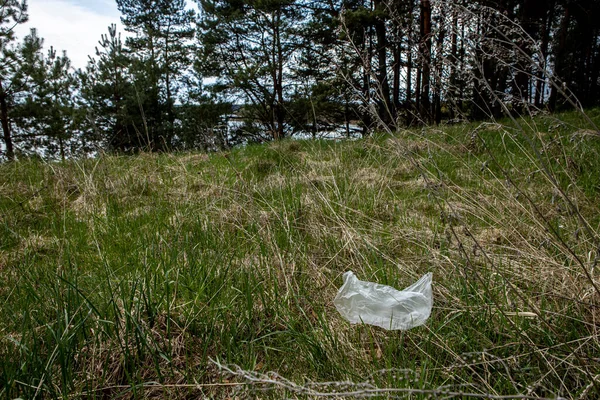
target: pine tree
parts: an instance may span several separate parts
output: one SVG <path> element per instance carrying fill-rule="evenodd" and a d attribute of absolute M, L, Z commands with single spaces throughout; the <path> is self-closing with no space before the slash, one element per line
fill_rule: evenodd
<path fill-rule="evenodd" d="M 28 18 L 26 1 L 10 0 L 4 0 L 0 6 L 0 117 L 4 140 L 6 148 L 6 157 L 10 160 L 14 160 L 14 151 L 11 130 L 11 125 L 9 112 L 9 98 L 14 94 L 15 88 L 12 86 L 11 81 L 19 62 L 16 56 L 15 50 L 8 47 L 15 40 L 14 31 L 15 26 L 26 22 Z"/>
<path fill-rule="evenodd" d="M 360 106 L 359 118 L 362 124 L 362 133 L 364 137 L 369 134 L 377 121 L 374 117 L 376 113 L 373 106 L 377 98 L 377 85 L 373 81 L 375 31 L 374 27 L 376 18 L 376 14 L 372 8 L 373 3 L 362 0 L 349 0 L 344 3 L 345 8 L 342 19 L 342 39 L 345 44 L 339 62 L 343 71 L 346 84 L 350 86 L 354 92 Z"/>
<path fill-rule="evenodd" d="M 143 123 L 134 86 L 130 79 L 131 60 L 123 43 L 115 25 L 108 26 L 108 33 L 102 35 L 96 50 L 96 57 L 91 57 L 85 71 L 80 71 L 79 76 L 81 84 L 81 102 L 80 107 L 87 110 L 85 118 L 90 131 L 95 134 L 95 139 L 103 143 L 107 149 L 123 152 L 130 152 L 143 146 L 145 140 L 140 137 Z"/>
<path fill-rule="evenodd" d="M 175 105 L 179 88 L 178 82 L 191 65 L 192 39 L 195 32 L 192 25 L 195 19 L 194 11 L 186 9 L 186 0 L 117 0 L 118 8 L 123 15 L 121 19 L 127 31 L 136 34 L 126 39 L 126 45 L 133 55 L 132 73 L 134 77 L 139 105 L 145 116 L 145 133 L 149 140 L 148 146 L 153 150 L 164 150 L 169 149 L 174 136 L 176 115 Z"/>
<path fill-rule="evenodd" d="M 349 117 L 346 108 L 349 91 L 337 66 L 337 50 L 340 44 L 338 31 L 340 2 L 336 1 L 314 1 L 305 10 L 304 22 L 297 32 L 299 36 L 299 56 L 291 69 L 293 74 L 289 77 L 295 81 L 294 91 L 291 95 L 291 101 L 287 108 L 290 115 L 289 122 L 295 130 L 310 131 L 314 138 L 321 127 L 329 128 L 330 126 L 345 123 Z"/>
<path fill-rule="evenodd" d="M 420 113 L 424 120 L 429 121 L 431 118 L 431 107 L 430 98 L 431 62 L 432 40 L 431 34 L 432 28 L 431 14 L 432 12 L 430 0 L 421 0 L 420 5 L 420 42 L 419 46 L 421 66 L 420 72 L 418 76 L 418 82 L 420 79 L 420 88 L 418 88 L 421 97 L 417 99 Z"/>
<path fill-rule="evenodd" d="M 58 152 L 63 161 L 67 154 L 77 154 L 78 141 L 73 141 L 75 132 L 74 121 L 75 106 L 73 94 L 76 88 L 76 79 L 71 70 L 71 62 L 64 51 L 60 56 L 52 46 L 45 61 L 44 78 L 37 86 L 40 102 L 43 108 L 38 121 L 39 133 L 44 135 L 47 149 L 53 153 Z"/>
<path fill-rule="evenodd" d="M 302 22 L 302 15 L 298 12 L 296 0 L 272 0 L 258 1 L 236 0 L 197 0 L 203 9 L 199 35 L 202 46 L 201 61 L 206 76 L 217 77 L 218 84 L 232 95 L 240 97 L 246 104 L 245 110 L 250 121 L 259 121 L 272 139 L 281 139 L 285 134 L 286 108 L 290 87 L 289 69 L 299 47 L 297 31 Z"/>
<path fill-rule="evenodd" d="M 52 46 L 49 50 L 46 57 L 42 57 L 41 48 L 42 40 L 33 36 L 31 40 L 26 40 L 22 51 L 23 57 L 21 67 L 16 76 L 17 80 L 24 89 L 14 107 L 15 125 L 18 130 L 23 149 L 35 153 L 41 152 L 50 159 L 57 155 L 63 160 L 68 156 L 76 153 L 79 141 L 75 136 L 74 116 L 75 112 L 74 94 L 76 86 L 75 76 L 70 72 L 71 66 L 70 61 L 64 51 L 60 56 Z"/>
<path fill-rule="evenodd" d="M 3 71 L 5 75 L 5 81 L 9 90 L 5 92 L 5 98 L 7 113 L 6 121 L 10 129 L 10 141 L 13 154 L 9 159 L 13 159 L 18 147 L 19 152 L 36 147 L 33 143 L 36 139 L 35 135 L 26 128 L 27 111 L 25 106 L 28 97 L 34 88 L 34 80 L 39 81 L 38 77 L 43 74 L 43 39 L 37 36 L 37 30 L 33 29 L 20 44 L 6 53 L 6 59 L 10 60 Z"/>

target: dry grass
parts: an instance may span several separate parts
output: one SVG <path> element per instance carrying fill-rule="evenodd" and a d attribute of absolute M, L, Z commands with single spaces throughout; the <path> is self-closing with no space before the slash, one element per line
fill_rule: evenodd
<path fill-rule="evenodd" d="M 397 397 L 401 398 L 515 396 L 519 398 L 592 398 L 598 393 L 594 381 L 598 368 L 598 277 L 595 265 L 599 206 L 586 183 L 569 171 L 568 155 L 555 167 L 560 188 L 539 174 L 540 164 L 524 145 L 507 136 L 508 129 L 498 124 L 412 132 L 348 143 L 296 142 L 244 148 L 227 154 L 149 155 L 104 158 L 60 164 L 22 163 L 16 175 L 9 165 L 0 168 L 2 221 L 0 268 L 6 280 L 0 287 L 3 299 L 0 321 L 3 396 L 60 396 L 144 398 L 233 397 Z M 427 271 L 434 272 L 434 313 L 426 326 L 402 333 L 350 325 L 340 318 L 331 302 L 346 270 L 352 270 L 361 278 L 403 288 Z M 485 145 L 463 146 L 475 132 L 485 137 Z M 561 188 L 577 206 L 578 216 L 562 196 Z M 540 141 L 556 141 L 554 134 L 536 136 Z M 569 155 L 573 148 L 551 150 Z M 585 151 L 596 151 L 592 140 Z M 9 355 L 19 352 L 19 364 Z"/>

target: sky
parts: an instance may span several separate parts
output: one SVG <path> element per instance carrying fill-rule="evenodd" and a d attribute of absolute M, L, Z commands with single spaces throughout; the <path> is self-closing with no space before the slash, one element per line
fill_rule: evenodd
<path fill-rule="evenodd" d="M 38 36 L 44 38 L 44 53 L 52 46 L 58 51 L 66 50 L 74 68 L 85 68 L 88 60 L 88 55 L 95 55 L 95 49 L 102 34 L 108 33 L 108 26 L 112 23 L 116 23 L 118 27 L 118 32 L 125 33 L 120 22 L 120 14 L 117 8 L 115 0 L 29 0 L 29 21 L 17 27 L 16 32 L 19 38 L 23 38 L 31 28 L 37 28 Z"/>

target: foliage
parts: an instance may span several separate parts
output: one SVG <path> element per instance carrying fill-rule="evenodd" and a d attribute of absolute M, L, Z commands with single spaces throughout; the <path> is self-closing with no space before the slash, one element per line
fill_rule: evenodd
<path fill-rule="evenodd" d="M 16 52 L 10 46 L 15 39 L 14 32 L 14 28 L 19 24 L 26 22 L 28 18 L 26 1 L 10 0 L 5 0 L 0 6 L 0 119 L 3 133 L 3 137 L 6 148 L 6 157 L 10 160 L 14 159 L 14 151 L 12 138 L 9 102 L 11 98 L 18 89 L 14 88 L 11 81 L 15 72 L 16 65 L 19 61 L 16 57 Z"/>
<path fill-rule="evenodd" d="M 240 99 L 243 103 L 250 104 L 253 111 L 249 121 L 260 123 L 266 132 L 275 139 L 282 138 L 286 133 L 286 99 L 290 88 L 288 74 L 299 46 L 297 32 L 304 16 L 299 12 L 297 2 L 293 0 L 280 0 L 258 1 L 203 0 L 198 2 L 204 11 L 200 23 L 199 38 L 201 42 L 201 68 L 206 76 L 215 76 L 223 87 L 228 89 L 230 95 Z"/>
<path fill-rule="evenodd" d="M 136 87 L 131 81 L 132 74 L 129 70 L 130 59 L 122 43 L 121 36 L 117 31 L 116 25 L 111 25 L 108 30 L 108 34 L 102 35 L 99 45 L 96 49 L 96 58 L 91 58 L 85 71 L 79 71 L 79 77 L 81 84 L 81 103 L 80 107 L 86 109 L 86 119 L 88 130 L 94 134 L 103 147 L 109 150 L 115 150 L 127 153 L 142 146 L 145 140 L 141 139 L 144 123 L 142 116 L 139 111 Z"/>
<path fill-rule="evenodd" d="M 14 110 L 15 124 L 19 133 L 19 140 L 25 142 L 20 151 L 28 150 L 33 153 L 36 149 L 43 149 L 48 154 L 54 154 L 64 160 L 68 156 L 80 154 L 77 148 L 82 141 L 74 137 L 77 129 L 74 124 L 75 120 L 75 106 L 72 96 L 76 83 L 75 77 L 70 71 L 70 62 L 66 54 L 59 56 L 51 46 L 46 57 L 36 54 L 31 59 L 25 54 L 22 60 L 33 63 L 28 67 L 21 66 L 19 77 L 28 88 L 21 98 L 20 103 Z M 25 47 L 24 52 L 32 51 Z"/>
<path fill-rule="evenodd" d="M 172 141 L 176 134 L 175 130 L 176 110 L 175 105 L 180 87 L 180 80 L 191 64 L 191 41 L 194 31 L 191 25 L 195 18 L 195 12 L 185 9 L 185 0 L 162 0 L 158 1 L 140 0 L 118 0 L 117 4 L 123 16 L 122 21 L 127 31 L 134 34 L 126 39 L 126 44 L 132 56 L 130 70 L 134 78 L 136 94 L 144 120 L 144 137 L 148 139 L 147 147 L 156 150 L 167 150 L 171 148 Z"/>
<path fill-rule="evenodd" d="M 98 50 L 71 89 L 71 97 L 77 99 L 70 122 L 63 118 L 63 136 L 79 151 L 63 152 L 66 156 L 100 150 L 130 153 L 142 150 L 163 151 L 194 147 L 216 149 L 238 144 L 277 139 L 294 135 L 320 134 L 361 130 L 364 137 L 377 130 L 391 132 L 410 126 L 465 120 L 476 120 L 594 106 L 600 97 L 600 29 L 594 16 L 600 4 L 597 0 L 576 2 L 564 0 L 452 1 L 345 0 L 333 1 L 276 0 L 260 1 L 230 0 L 197 0 L 198 16 L 184 0 L 121 0 L 117 2 L 128 36 L 122 41 L 114 25 L 100 39 Z M 24 97 L 33 89 L 9 86 L 19 64 L 11 27 L 26 20 L 26 4 L 12 0 L 3 3 L 0 29 L 5 67 L 2 71 L 3 131 L 8 153 L 14 155 L 10 103 L 20 89 Z M 16 142 L 20 154 L 46 151 L 40 147 L 55 140 L 36 128 Z M 48 125 L 30 119 L 29 127 Z"/>

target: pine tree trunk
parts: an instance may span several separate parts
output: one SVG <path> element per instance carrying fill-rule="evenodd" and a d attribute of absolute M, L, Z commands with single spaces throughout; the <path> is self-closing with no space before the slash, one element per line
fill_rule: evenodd
<path fill-rule="evenodd" d="M 543 92 L 544 90 L 544 71 L 547 67 L 546 61 L 547 57 L 550 35 L 552 28 L 552 24 L 554 13 L 554 5 L 553 2 L 549 6 L 545 21 L 543 23 L 541 35 L 541 51 L 543 58 L 540 62 L 539 70 L 536 79 L 536 86 L 534 98 L 534 105 L 537 107 L 542 107 L 544 100 Z"/>
<path fill-rule="evenodd" d="M 391 112 L 390 91 L 387 73 L 387 45 L 386 26 L 383 18 L 376 18 L 375 24 L 375 28 L 377 39 L 378 71 L 377 78 L 379 87 L 378 90 L 380 98 L 378 114 L 380 119 L 388 126 L 391 122 Z M 381 3 L 381 0 L 375 0 L 375 4 L 374 8 L 376 11 L 384 9 Z"/>
<path fill-rule="evenodd" d="M 65 153 L 64 143 L 64 139 L 61 137 L 59 137 L 59 148 L 61 157 L 61 161 L 63 161 L 64 162 L 66 158 Z"/>
<path fill-rule="evenodd" d="M 558 34 L 558 42 L 554 52 L 555 57 L 554 74 L 556 76 L 560 79 L 564 79 L 564 66 L 563 59 L 565 51 L 566 41 L 570 19 L 570 14 L 568 5 L 565 5 L 564 12 Z M 552 86 L 549 101 L 549 108 L 551 111 L 555 111 L 558 94 L 558 90 L 556 86 L 560 82 L 555 81 Z"/>
<path fill-rule="evenodd" d="M 457 96 L 457 87 L 458 53 L 458 12 L 454 10 L 452 21 L 451 48 L 450 61 L 451 59 L 450 68 L 450 87 L 448 92 L 449 96 L 448 102 L 454 104 L 449 104 L 451 118 L 455 118 L 455 109 L 457 104 L 456 100 Z"/>
<path fill-rule="evenodd" d="M 113 60 L 112 66 L 114 70 L 114 81 L 112 89 L 112 100 L 114 107 L 115 119 L 110 146 L 114 146 L 115 142 L 119 151 L 123 152 L 125 149 L 123 134 L 124 132 L 120 107 L 121 105 L 121 97 L 119 90 L 121 82 L 120 70 L 115 57 Z M 127 141 L 129 144 L 129 137 Z"/>
<path fill-rule="evenodd" d="M 281 22 L 281 10 L 278 11 L 275 27 L 277 54 L 277 76 L 275 88 L 277 98 L 276 111 L 277 127 L 275 139 L 282 139 L 284 136 L 284 127 L 285 117 L 283 105 L 284 105 L 283 88 L 283 53 L 280 28 Z"/>
<path fill-rule="evenodd" d="M 436 60 L 435 83 L 434 106 L 435 123 L 440 125 L 441 121 L 441 95 L 442 87 L 443 65 L 442 60 L 443 45 L 446 33 L 445 29 L 441 29 L 438 36 L 437 45 L 436 55 L 437 61 Z"/>
<path fill-rule="evenodd" d="M 10 126 L 8 114 L 8 108 L 6 100 L 7 94 L 4 90 L 1 79 L 0 82 L 0 116 L 3 133 L 4 140 L 6 147 L 6 155 L 9 161 L 14 161 L 14 152 L 11 134 L 10 130 Z"/>
<path fill-rule="evenodd" d="M 461 24 L 461 30 L 460 49 L 458 52 L 458 64 L 459 68 L 464 68 L 465 64 L 466 49 L 465 48 L 466 33 L 465 30 L 465 24 Z M 462 78 L 458 83 L 459 87 L 458 88 L 458 95 L 459 101 L 457 106 L 461 113 L 464 111 L 465 107 L 464 101 L 465 95 L 466 83 Z"/>
<path fill-rule="evenodd" d="M 394 46 L 393 53 L 394 60 L 393 71 L 393 84 L 392 93 L 393 113 L 394 117 L 397 117 L 399 106 L 400 108 L 400 85 L 401 63 L 401 34 L 399 26 L 397 29 L 397 37 L 398 43 Z"/>
<path fill-rule="evenodd" d="M 371 75 L 373 49 L 372 30 L 370 26 L 365 29 L 365 40 L 363 44 L 363 52 L 365 53 L 365 57 L 363 57 L 364 62 L 363 69 L 363 92 L 364 110 L 362 113 L 363 130 L 362 134 L 365 138 L 369 133 L 372 121 L 370 112 L 371 102 Z"/>
<path fill-rule="evenodd" d="M 165 40 L 165 63 L 164 67 L 165 71 L 165 82 L 167 99 L 166 100 L 167 128 L 166 137 L 165 139 L 168 145 L 174 136 L 174 123 L 175 119 L 174 110 L 174 103 L 172 97 L 171 85 L 170 64 L 170 59 L 169 55 L 170 53 L 168 37 L 168 31 L 167 33 L 167 37 Z"/>
<path fill-rule="evenodd" d="M 429 121 L 431 117 L 430 95 L 431 53 L 432 42 L 431 39 L 431 4 L 429 0 L 421 0 L 421 18 L 420 22 L 421 34 L 420 48 L 421 52 L 422 68 L 421 76 L 420 111 L 421 116 L 427 121 Z"/>
<path fill-rule="evenodd" d="M 482 43 L 476 43 L 474 52 L 475 62 L 477 65 L 474 66 L 474 75 L 475 81 L 472 87 L 473 91 L 472 98 L 473 98 L 471 114 L 474 119 L 480 119 L 489 116 L 490 98 L 485 94 L 489 93 L 485 83 L 489 83 L 487 79 L 488 62 L 486 61 L 484 56 L 485 52 Z M 486 33 L 480 23 L 477 27 L 476 29 L 477 34 L 483 37 Z"/>
<path fill-rule="evenodd" d="M 522 112 L 523 108 L 531 102 L 530 91 L 530 76 L 532 72 L 530 68 L 532 55 L 531 50 L 527 44 L 525 39 L 521 39 L 522 41 L 519 46 L 521 54 L 518 55 L 517 70 L 513 88 L 514 94 L 518 96 L 518 100 L 515 104 L 515 111 Z M 538 20 L 539 10 L 544 5 L 536 4 L 536 0 L 524 0 L 520 12 L 520 22 L 522 27 L 530 38 L 537 38 L 536 27 L 540 21 Z"/>
<path fill-rule="evenodd" d="M 413 67 L 412 58 L 412 50 L 409 42 L 407 54 L 407 67 L 406 90 L 406 107 L 411 110 L 412 107 L 412 71 Z"/>
<path fill-rule="evenodd" d="M 486 56 L 494 50 L 492 45 L 490 45 L 490 39 L 498 39 L 498 34 L 494 29 L 489 27 L 496 25 L 497 19 L 492 16 L 492 20 L 477 27 L 478 34 L 482 37 L 486 39 L 476 45 L 475 54 L 476 62 L 480 64 L 475 67 L 474 74 L 477 82 L 473 87 L 473 100 L 472 116 L 476 119 L 499 117 L 502 111 L 501 103 L 497 97 L 498 93 L 505 93 L 508 70 L 508 67 L 499 67 L 497 58 Z M 509 10 L 499 9 L 499 11 L 505 13 Z"/>
<path fill-rule="evenodd" d="M 347 98 L 345 98 L 344 105 L 344 115 L 345 123 L 346 137 L 350 139 L 350 117 L 349 102 Z"/>
<path fill-rule="evenodd" d="M 422 87 L 421 83 L 422 77 L 422 67 L 418 65 L 417 65 L 416 69 L 415 96 L 415 113 L 420 113 L 421 107 L 421 93 Z"/>
<path fill-rule="evenodd" d="M 413 9 L 412 0 L 411 1 L 411 5 L 408 14 L 409 18 L 407 38 L 407 67 L 406 90 L 406 109 L 408 115 L 412 115 L 413 104 L 412 89 L 413 62 L 412 53 L 413 27 Z M 407 123 L 410 123 L 410 120 L 407 120 Z"/>
<path fill-rule="evenodd" d="M 600 74 L 600 50 L 598 45 L 600 38 L 600 29 L 596 29 L 593 36 L 594 38 L 595 48 L 593 52 L 595 55 L 594 59 L 592 60 L 592 64 L 590 72 L 591 78 L 590 96 L 593 101 L 597 101 L 598 97 L 599 82 Z"/>

